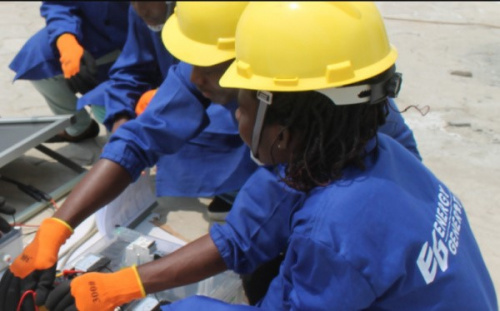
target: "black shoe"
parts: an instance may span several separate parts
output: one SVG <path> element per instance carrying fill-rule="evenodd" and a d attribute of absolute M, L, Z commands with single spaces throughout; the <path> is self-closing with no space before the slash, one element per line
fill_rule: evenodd
<path fill-rule="evenodd" d="M 67 142 L 76 143 L 85 140 L 85 139 L 94 138 L 98 136 L 100 129 L 98 123 L 94 120 L 92 120 L 91 123 L 87 129 L 82 133 L 80 135 L 74 136 L 69 135 L 65 130 L 62 132 L 57 134 L 48 140 L 47 139 L 46 143 Z"/>
<path fill-rule="evenodd" d="M 208 214 L 210 218 L 214 221 L 224 221 L 225 219 L 232 207 L 232 204 L 231 204 L 217 196 L 216 196 L 208 206 Z"/>

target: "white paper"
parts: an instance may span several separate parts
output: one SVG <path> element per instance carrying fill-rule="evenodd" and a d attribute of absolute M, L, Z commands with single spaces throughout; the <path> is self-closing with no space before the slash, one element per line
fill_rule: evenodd
<path fill-rule="evenodd" d="M 156 201 L 156 197 L 153 192 L 150 180 L 149 168 L 141 175 L 137 181 L 129 185 L 117 198 L 101 209 L 96 214 L 96 222 L 98 230 L 102 235 L 108 238 L 112 238 L 114 229 L 118 226 L 127 226 L 140 216 L 142 213 Z"/>

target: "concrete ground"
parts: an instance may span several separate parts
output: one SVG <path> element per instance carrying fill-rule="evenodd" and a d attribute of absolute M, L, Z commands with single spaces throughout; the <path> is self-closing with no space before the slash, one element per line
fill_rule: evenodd
<path fill-rule="evenodd" d="M 403 73 L 403 87 L 397 102 L 400 110 L 407 110 L 403 115 L 414 132 L 424 162 L 463 202 L 473 230 L 493 279 L 498 293 L 500 293 L 500 195 L 499 187 L 500 183 L 500 105 L 500 21 L 500 2 L 377 2 L 386 22 L 386 27 L 391 41 L 399 51 L 398 70 Z M 0 117 L 9 117 L 52 115 L 43 99 L 27 81 L 18 81 L 12 84 L 13 72 L 7 67 L 16 53 L 29 37 L 45 24 L 39 13 L 39 2 L 0 2 L 0 81 L 3 103 L 0 107 Z M 46 191 L 50 191 L 58 185 L 75 177 L 75 173 L 32 149 L 23 156 L 0 169 L 0 174 L 37 186 Z M 162 201 L 163 220 L 174 230 L 187 239 L 193 239 L 207 232 L 210 224 L 206 211 L 207 198 L 194 199 L 184 198 L 167 198 Z M 77 144 L 52 144 L 52 148 L 78 163 L 88 168 L 95 162 L 107 138 L 103 130 L 98 138 Z M 0 181 L 0 196 L 4 196 L 17 208 L 22 209 L 34 202 L 29 198 L 17 193 L 15 188 Z M 35 223 L 52 212 L 48 209 L 28 223 Z"/>

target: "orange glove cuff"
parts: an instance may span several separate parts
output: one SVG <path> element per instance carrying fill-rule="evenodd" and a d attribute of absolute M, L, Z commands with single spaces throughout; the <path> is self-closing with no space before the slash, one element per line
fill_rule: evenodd
<path fill-rule="evenodd" d="M 35 270 L 43 270 L 52 267 L 57 261 L 59 249 L 71 235 L 73 233 L 73 229 L 68 224 L 61 220 L 56 218 L 46 218 L 41 224 L 34 239 L 13 262 L 10 268 L 11 272 L 17 277 L 24 278 Z"/>
<path fill-rule="evenodd" d="M 135 299 L 144 298 L 146 294 L 139 276 L 136 266 L 132 266 L 113 273 L 99 273 L 97 272 L 87 273 L 74 279 L 71 284 L 71 293 L 74 298 L 77 309 L 81 311 L 106 310 L 114 310 L 115 307 L 122 305 Z"/>
<path fill-rule="evenodd" d="M 135 109 L 135 112 L 137 116 L 141 114 L 142 114 L 149 104 L 152 98 L 153 98 L 157 91 L 157 89 L 153 89 L 144 93 L 139 99 Z"/>
<path fill-rule="evenodd" d="M 83 47 L 79 44 L 76 38 L 73 34 L 67 33 L 63 33 L 56 41 L 56 45 L 59 51 L 60 55 L 60 61 L 62 66 L 62 70 L 65 78 L 69 78 L 76 74 L 80 71 L 80 61 L 83 55 L 84 51 Z"/>

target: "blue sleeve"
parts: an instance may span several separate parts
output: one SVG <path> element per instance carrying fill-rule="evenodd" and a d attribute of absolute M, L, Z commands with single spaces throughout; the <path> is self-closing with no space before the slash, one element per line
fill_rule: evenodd
<path fill-rule="evenodd" d="M 385 124 L 379 128 L 379 132 L 383 133 L 391 137 L 397 141 L 416 156 L 420 160 L 422 160 L 418 150 L 416 141 L 414 137 L 413 132 L 406 124 L 393 99 L 389 97 L 389 109 Z"/>
<path fill-rule="evenodd" d="M 271 287 L 259 306 L 264 309 L 275 310 L 277 306 L 266 303 L 273 300 L 275 304 L 282 304 L 283 310 L 303 310 L 307 305 L 307 310 L 324 310 L 326 305 L 337 310 L 363 310 L 369 307 L 376 297 L 369 283 L 351 264 L 341 253 L 336 252 L 331 248 L 317 241 L 313 241 L 306 236 L 294 235 L 291 239 L 286 256 L 282 265 L 287 268 L 282 268 L 278 277 L 281 282 L 281 288 L 277 289 Z M 269 295 L 276 296 L 270 299 Z"/>
<path fill-rule="evenodd" d="M 285 185 L 275 173 L 265 168 L 261 167 L 250 177 L 239 192 L 231 210 L 226 219 L 226 223 L 222 225 L 214 224 L 210 231 L 211 237 L 218 249 L 228 268 L 240 273 L 248 273 L 253 271 L 261 264 L 275 258 L 281 252 L 285 250 L 290 233 L 290 221 L 293 211 L 300 206 L 305 198 L 305 193 L 297 191 Z"/>
<path fill-rule="evenodd" d="M 208 297 L 199 295 L 195 295 L 189 297 L 172 303 L 172 304 L 161 306 L 161 311 L 181 311 L 206 310 L 229 311 L 252 311 L 263 310 L 256 307 L 245 305 L 230 304 L 225 302 Z"/>
<path fill-rule="evenodd" d="M 160 85 L 164 78 L 158 64 L 157 58 L 164 55 L 156 55 L 155 47 L 151 37 L 152 33 L 135 11 L 131 5 L 128 12 L 128 21 L 129 19 L 127 38 L 120 55 L 111 68 L 109 72 L 110 78 L 80 98 L 78 102 L 78 109 L 88 105 L 102 105 L 106 107 L 106 115 L 104 120 L 104 124 L 108 130 L 111 130 L 116 115 L 122 113 L 126 114 L 131 118 L 135 118 L 135 107 L 140 96 L 148 90 L 156 88 Z"/>
<path fill-rule="evenodd" d="M 110 138 L 109 142 L 105 145 L 101 157 L 114 161 L 124 167 L 130 174 L 135 181 L 143 169 L 154 165 L 161 154 L 172 154 L 177 152 L 184 144 L 197 135 L 208 125 L 209 121 L 205 111 L 205 103 L 200 100 L 201 95 L 198 94 L 187 78 L 192 67 L 186 64 L 182 63 L 171 67 L 167 76 L 146 110 L 137 119 L 131 120 L 122 125 Z"/>
<path fill-rule="evenodd" d="M 81 19 L 78 13 L 78 6 L 73 1 L 43 1 L 40 10 L 41 16 L 45 18 L 47 28 L 48 28 L 49 40 L 50 46 L 55 46 L 56 41 L 59 36 L 64 33 L 70 33 L 74 34 L 79 42 L 82 42 Z"/>

